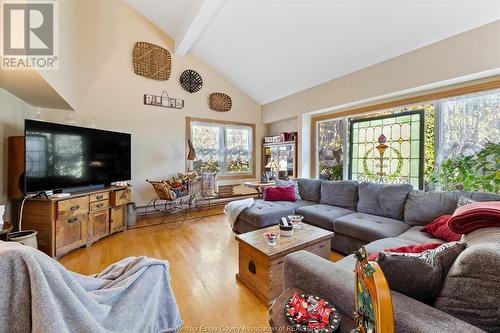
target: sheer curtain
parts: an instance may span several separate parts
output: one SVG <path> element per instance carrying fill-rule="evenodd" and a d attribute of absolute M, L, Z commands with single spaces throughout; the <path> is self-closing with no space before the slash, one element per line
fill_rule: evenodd
<path fill-rule="evenodd" d="M 488 142 L 500 143 L 500 89 L 491 91 L 484 92 L 440 100 L 438 103 L 439 107 L 440 119 L 439 143 L 436 147 L 436 164 L 439 165 L 449 158 L 453 159 L 461 155 L 472 155 L 478 152 Z"/>

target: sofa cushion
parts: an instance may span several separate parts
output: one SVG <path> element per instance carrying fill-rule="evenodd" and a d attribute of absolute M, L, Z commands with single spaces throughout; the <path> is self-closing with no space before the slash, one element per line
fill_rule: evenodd
<path fill-rule="evenodd" d="M 387 248 L 393 248 L 412 245 L 416 244 L 414 241 L 397 238 L 384 238 L 372 242 L 364 246 L 369 254 L 378 253 L 382 251 Z M 356 259 L 352 253 L 344 258 L 335 263 L 335 265 L 338 265 L 343 268 L 352 272 L 354 270 Z M 334 239 L 338 235 L 334 235 Z"/>
<path fill-rule="evenodd" d="M 358 212 L 370 214 L 387 217 L 389 218 L 403 220 L 403 215 L 408 194 L 413 188 L 411 184 L 380 184 L 364 182 L 359 184 L 358 191 L 359 199 L 357 207 Z"/>
<path fill-rule="evenodd" d="M 427 303 L 431 302 L 440 291 L 446 276 L 450 268 L 458 256 L 465 248 L 465 243 L 453 242 L 443 244 L 436 248 L 418 253 L 401 253 L 381 251 L 379 254 L 377 261 L 385 276 L 391 290 L 395 290 L 420 301 Z"/>
<path fill-rule="evenodd" d="M 413 241 L 417 243 L 443 243 L 445 242 L 441 239 L 435 238 L 429 234 L 421 231 L 422 227 L 423 226 L 414 226 L 409 229 L 397 237 L 398 238 Z"/>
<path fill-rule="evenodd" d="M 300 196 L 301 196 L 303 200 L 312 201 L 317 203 L 320 201 L 321 189 L 321 185 L 323 180 L 303 178 L 297 179 L 299 187 Z"/>
<path fill-rule="evenodd" d="M 491 201 L 500 200 L 500 195 L 490 193 L 474 192 L 435 192 L 413 191 L 409 193 L 406 203 L 404 214 L 404 218 L 405 222 L 414 225 L 425 225 L 433 221 L 439 216 L 446 214 L 453 214 L 456 208 L 460 195 L 476 201 Z"/>
<path fill-rule="evenodd" d="M 500 307 L 498 304 L 500 297 L 500 243 L 487 243 L 467 247 L 455 261 L 450 270 L 444 282 L 443 286 L 434 303 L 433 306 L 440 310 L 489 332 L 500 332 Z"/>
<path fill-rule="evenodd" d="M 341 181 L 324 181 L 321 185 L 321 194 L 320 203 L 323 204 L 336 206 L 341 207 L 352 210 L 356 210 L 357 203 L 358 199 L 358 181 Z"/>
<path fill-rule="evenodd" d="M 399 235 L 410 228 L 410 226 L 402 221 L 384 217 L 362 213 L 354 213 L 337 218 L 334 222 L 334 231 L 341 234 L 369 242 L 374 241 L 378 239 L 390 237 L 395 237 Z"/>
<path fill-rule="evenodd" d="M 298 200 L 302 200 L 301 196 L 300 195 L 298 184 L 299 183 L 295 180 L 289 179 L 291 180 L 276 180 L 276 185 L 279 187 L 292 185 L 294 187 L 295 199 Z"/>
<path fill-rule="evenodd" d="M 264 200 L 267 201 L 289 201 L 294 202 L 296 201 L 296 197 L 293 184 L 289 186 L 284 186 L 268 187 L 264 188 Z"/>
<path fill-rule="evenodd" d="M 462 235 L 456 233 L 451 230 L 449 226 L 449 221 L 452 215 L 442 215 L 434 220 L 434 221 L 428 224 L 421 229 L 421 231 L 427 233 L 436 238 L 442 239 L 448 242 L 457 241 L 461 239 Z"/>
<path fill-rule="evenodd" d="M 297 214 L 304 216 L 303 222 L 310 224 L 329 230 L 333 231 L 333 221 L 337 218 L 344 215 L 352 214 L 354 211 L 339 207 L 332 206 L 328 205 L 318 204 L 298 208 L 296 211 Z"/>
<path fill-rule="evenodd" d="M 301 200 L 295 202 L 277 201 L 270 202 L 259 199 L 255 201 L 254 205 L 248 208 L 241 213 L 238 218 L 258 228 L 263 228 L 272 225 L 278 224 L 281 217 L 285 217 L 291 214 L 293 214 L 298 207 L 310 205 L 314 203 Z"/>

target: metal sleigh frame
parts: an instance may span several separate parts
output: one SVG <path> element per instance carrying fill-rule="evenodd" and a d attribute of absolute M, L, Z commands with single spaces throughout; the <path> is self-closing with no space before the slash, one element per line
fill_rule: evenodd
<path fill-rule="evenodd" d="M 149 201 L 145 209 L 145 215 L 153 213 L 161 214 L 162 218 L 161 223 L 180 223 L 177 227 L 183 224 L 189 215 L 190 218 L 201 218 L 206 217 L 213 197 L 203 196 L 201 176 L 193 180 L 185 180 L 187 189 L 179 196 L 172 195 L 172 189 L 166 181 L 155 181 L 145 180 L 152 185 L 156 192 L 157 196 Z M 196 217 L 192 214 L 197 211 Z"/>

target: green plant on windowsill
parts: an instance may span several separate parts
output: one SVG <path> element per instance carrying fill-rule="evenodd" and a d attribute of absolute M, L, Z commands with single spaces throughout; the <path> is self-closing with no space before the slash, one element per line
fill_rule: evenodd
<path fill-rule="evenodd" d="M 474 155 L 466 156 L 461 155 L 454 160 L 450 159 L 441 164 L 440 173 L 434 177 L 433 182 L 441 185 L 443 190 L 452 191 L 483 191 L 495 193 L 500 193 L 500 144 L 488 143 L 483 149 Z"/>
<path fill-rule="evenodd" d="M 200 173 L 208 172 L 212 173 L 216 173 L 220 172 L 220 165 L 219 161 L 214 159 L 211 156 L 207 161 L 203 161 L 202 159 L 195 160 L 193 163 L 193 169 L 196 171 Z"/>
<path fill-rule="evenodd" d="M 342 180 L 343 178 L 343 168 L 342 164 L 338 164 L 330 167 L 323 165 L 320 166 L 320 173 L 323 179 L 328 180 Z"/>

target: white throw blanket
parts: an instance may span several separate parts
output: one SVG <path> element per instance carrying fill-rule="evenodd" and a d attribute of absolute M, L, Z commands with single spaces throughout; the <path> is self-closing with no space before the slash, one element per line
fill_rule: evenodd
<path fill-rule="evenodd" d="M 0 302 L 0 332 L 56 332 L 60 333 L 71 332 L 173 332 L 178 330 L 182 324 L 174 296 L 171 289 L 168 262 L 144 257 L 131 257 L 109 266 L 101 273 L 90 277 L 68 271 L 59 263 L 38 250 L 17 243 L 0 241 L 0 288 L 2 295 Z"/>
<path fill-rule="evenodd" d="M 224 212 L 227 216 L 229 222 L 232 228 L 240 213 L 247 208 L 251 207 L 254 203 L 254 199 L 252 198 L 246 198 L 248 199 L 244 199 L 230 202 L 224 206 Z"/>

